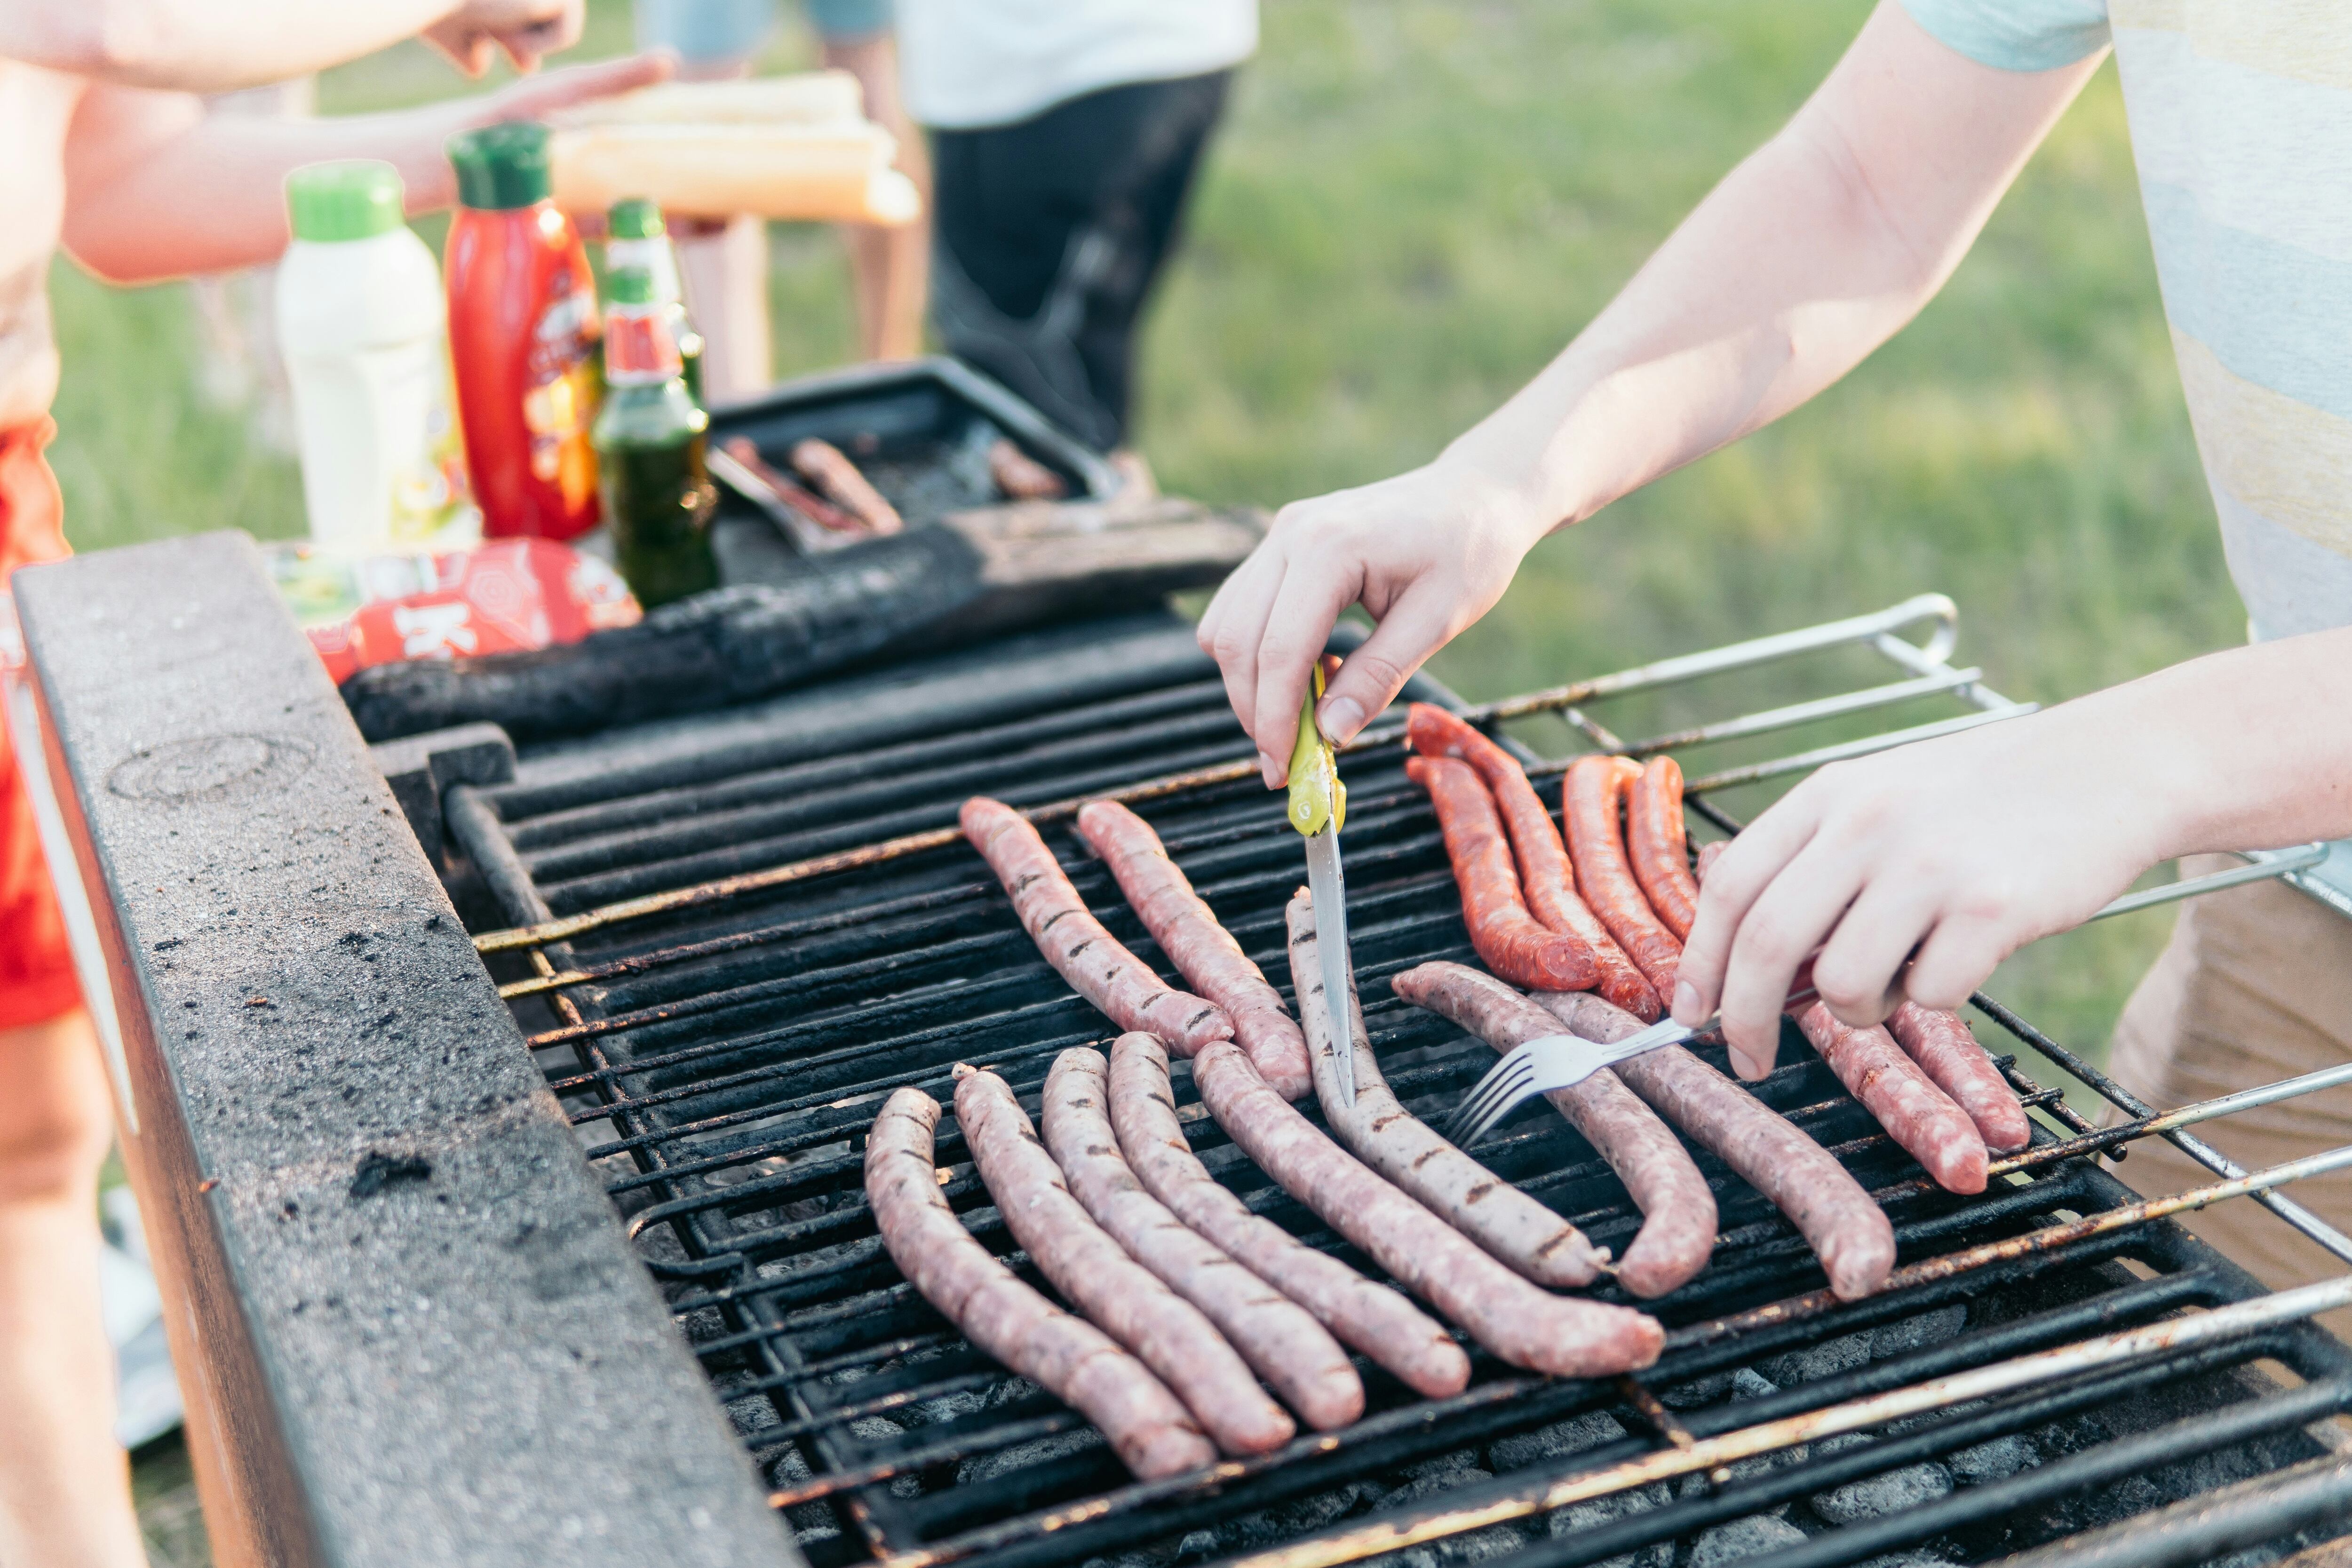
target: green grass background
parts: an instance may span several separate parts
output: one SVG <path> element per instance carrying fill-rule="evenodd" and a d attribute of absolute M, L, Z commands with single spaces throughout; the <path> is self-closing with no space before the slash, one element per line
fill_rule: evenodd
<path fill-rule="evenodd" d="M 1833 61 L 1869 9 L 1864 0 L 1267 0 L 1263 54 L 1245 72 L 1204 176 L 1187 247 L 1149 323 L 1139 438 L 1170 490 L 1271 504 L 1416 464 L 1508 394 L 1574 333 L 1714 181 L 1786 118 Z M 1885 605 L 1934 588 L 1963 606 L 1959 655 L 2011 696 L 2053 701 L 2237 639 L 2243 617 L 2225 574 L 2158 305 L 2118 90 L 2110 67 L 2060 124 L 1940 300 L 1847 383 L 1773 429 L 1671 478 L 1536 552 L 1507 601 L 1433 667 L 1465 694 L 1481 699 Z M 225 525 L 282 537 L 301 528 L 297 472 L 248 438 L 246 419 L 194 395 L 192 317 L 182 288 L 110 290 L 59 263 L 55 304 L 66 362 L 56 458 L 80 549 Z M 2067 1042 L 2095 1050 L 2171 919 L 2155 912 L 2053 939 L 2011 960 L 1995 986 Z M 778 228 L 773 281 L 778 365 L 787 374 L 840 362 L 851 350 L 846 268 L 830 232 Z M 433 56 L 406 46 L 329 74 L 320 95 L 328 112 L 390 107 L 463 89 Z M 1700 688 L 1600 715 L 1633 733 L 1811 692 L 1853 666 Z M 583 55 L 626 47 L 626 6 L 598 3 Z M 807 40 L 788 31 L 771 64 L 805 62 Z M 1536 725 L 1528 739 L 1561 750 L 1566 732 Z M 1760 795 L 1725 800 L 1751 814 Z"/>

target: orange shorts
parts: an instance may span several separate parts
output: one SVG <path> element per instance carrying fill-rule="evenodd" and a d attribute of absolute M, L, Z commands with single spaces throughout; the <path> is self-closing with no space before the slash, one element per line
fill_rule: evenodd
<path fill-rule="evenodd" d="M 80 997 L 59 912 L 11 745 L 0 744 L 0 1029 L 48 1021 L 79 1006 Z M 56 431 L 53 420 L 46 418 L 0 433 L 0 585 L 21 565 L 59 559 L 69 553 L 62 531 L 62 496 L 42 453 Z"/>

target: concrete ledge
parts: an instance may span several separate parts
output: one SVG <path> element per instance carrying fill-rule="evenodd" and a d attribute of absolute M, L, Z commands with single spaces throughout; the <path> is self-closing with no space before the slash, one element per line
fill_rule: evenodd
<path fill-rule="evenodd" d="M 141 1131 L 124 1141 L 167 1292 L 168 1328 L 187 1389 L 205 1508 L 223 1563 L 404 1568 L 500 1564 L 798 1564 L 801 1561 L 559 1112 L 396 803 L 314 655 L 280 608 L 249 540 L 222 533 L 129 548 L 20 572 L 14 585 L 44 710 L 49 765 L 108 954 Z"/>

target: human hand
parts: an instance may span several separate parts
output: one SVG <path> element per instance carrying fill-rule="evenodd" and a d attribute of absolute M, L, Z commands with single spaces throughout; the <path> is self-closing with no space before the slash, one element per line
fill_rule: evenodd
<path fill-rule="evenodd" d="M 1693 1026 L 1719 1009 L 1735 1067 L 1750 1080 L 1763 1077 L 1773 1064 L 1782 1004 L 1804 957 L 1818 949 L 1811 982 L 1832 1013 L 1855 1027 L 1879 1023 L 1905 996 L 1932 1009 L 1957 1009 L 2008 953 L 2036 938 L 2079 924 L 2154 863 L 2169 856 L 2175 809 L 2161 765 L 2135 767 L 2149 738 L 2110 721 L 2112 710 L 2077 708 L 2063 720 L 2053 713 L 2012 720 L 1824 768 L 1799 785 L 1730 843 L 1707 873 L 1671 1006 L 1676 1020 Z"/>
<path fill-rule="evenodd" d="M 531 73 L 544 56 L 565 49 L 579 40 L 584 23 L 584 0 L 469 0 L 420 35 L 470 78 L 480 78 L 490 67 L 496 51 L 502 49 L 519 72 Z"/>
<path fill-rule="evenodd" d="M 1437 462 L 1375 484 L 1292 503 L 1282 510 L 1264 541 L 1218 590 L 1197 628 L 1200 646 L 1217 660 L 1233 709 L 1255 742 L 1267 787 L 1283 785 L 1312 668 L 1342 611 L 1360 603 L 1378 623 L 1372 635 L 1345 660 L 1318 710 L 1318 725 L 1334 743 L 1346 742 L 1387 705 L 1427 658 L 1490 609 L 1507 587 L 1520 562 L 1549 526 L 1517 493 L 1442 457 Z"/>
<path fill-rule="evenodd" d="M 676 72 L 677 58 L 667 50 L 564 68 L 533 76 L 456 105 L 464 129 L 509 121 L 541 120 L 565 108 L 632 90 L 667 79 Z"/>

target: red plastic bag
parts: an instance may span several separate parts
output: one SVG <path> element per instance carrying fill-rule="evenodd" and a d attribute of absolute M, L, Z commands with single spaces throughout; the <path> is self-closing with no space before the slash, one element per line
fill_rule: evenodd
<path fill-rule="evenodd" d="M 338 685 L 361 668 L 384 663 L 526 650 L 578 641 L 592 631 L 633 625 L 642 611 L 618 574 L 606 563 L 551 541 L 528 538 L 499 541 L 452 553 L 338 559 L 300 545 L 272 546 L 269 556 L 278 587 Z"/>

